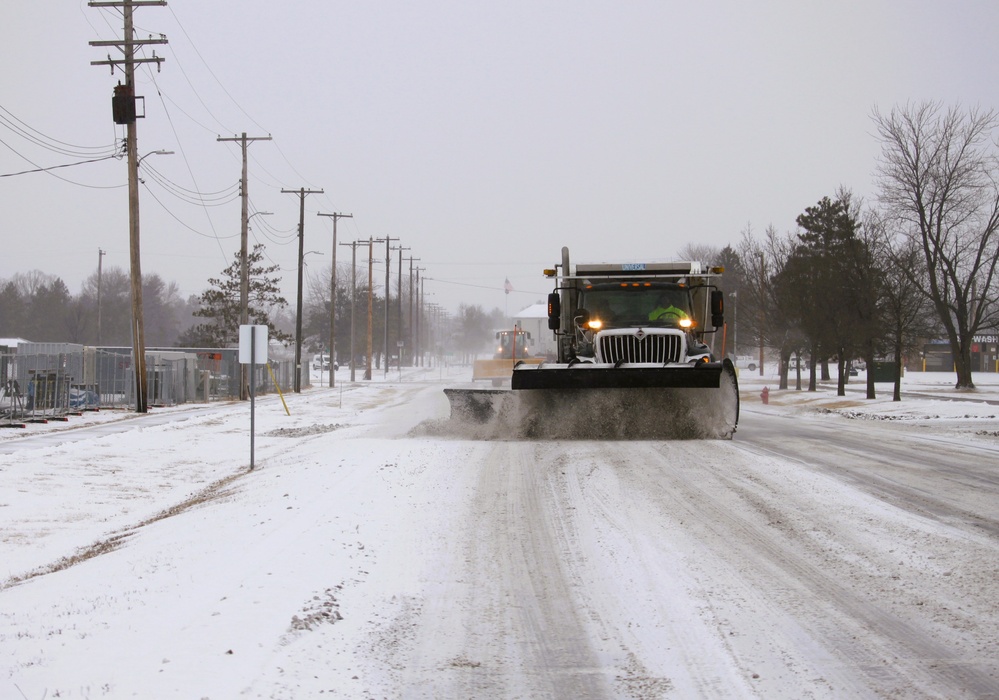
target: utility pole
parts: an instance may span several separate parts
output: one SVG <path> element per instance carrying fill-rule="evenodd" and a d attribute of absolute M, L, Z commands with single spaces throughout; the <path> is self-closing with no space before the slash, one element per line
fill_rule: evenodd
<path fill-rule="evenodd" d="M 352 258 L 351 307 L 351 312 L 350 317 L 351 321 L 350 342 L 350 380 L 353 384 L 355 380 L 355 319 L 356 297 L 356 250 L 359 242 L 355 241 L 351 243 L 343 243 L 340 245 L 350 246 L 352 250 Z"/>
<path fill-rule="evenodd" d="M 408 323 L 407 331 L 410 360 L 409 366 L 415 366 L 415 347 L 414 324 L 414 269 L 413 262 L 421 260 L 412 256 L 408 259 L 410 263 L 409 282 L 409 300 Z"/>
<path fill-rule="evenodd" d="M 386 377 L 388 373 L 389 357 L 389 324 L 390 292 L 390 241 L 398 241 L 399 239 L 386 236 L 384 239 L 376 239 L 376 242 L 385 242 L 386 246 L 385 298 L 384 337 L 383 342 L 384 348 L 384 373 Z"/>
<path fill-rule="evenodd" d="M 422 350 L 423 348 L 422 337 L 422 298 L 419 272 L 426 269 L 418 267 L 416 269 L 416 309 L 414 325 L 416 362 L 416 366 L 424 366 Z"/>
<path fill-rule="evenodd" d="M 329 387 L 333 388 L 335 384 L 334 379 L 334 371 L 333 367 L 336 360 L 335 337 L 335 319 L 336 297 L 337 269 L 337 260 L 336 256 L 337 248 L 337 221 L 341 218 L 353 218 L 352 214 L 334 213 L 327 213 L 317 212 L 318 216 L 332 217 L 333 223 L 332 262 L 331 281 L 330 318 L 330 339 L 329 343 L 330 361 L 330 370 Z"/>
<path fill-rule="evenodd" d="M 97 344 L 99 348 L 102 344 L 102 259 L 106 252 L 99 248 L 98 278 L 97 299 Z"/>
<path fill-rule="evenodd" d="M 764 376 L 764 365 L 765 343 L 764 329 L 766 321 L 766 295 L 767 293 L 765 281 L 765 257 L 763 252 L 760 252 L 760 308 L 759 352 L 760 376 Z"/>
<path fill-rule="evenodd" d="M 121 8 L 124 20 L 123 38 L 119 40 L 89 42 L 90 46 L 105 47 L 116 46 L 123 54 L 123 58 L 92 61 L 90 65 L 109 65 L 113 74 L 115 66 L 123 67 L 126 84 L 116 86 L 112 102 L 114 123 L 126 125 L 126 152 L 127 156 L 130 246 L 130 269 L 131 279 L 133 360 L 136 394 L 136 413 L 147 413 L 148 407 L 141 280 L 139 221 L 138 168 L 134 66 L 138 63 L 157 63 L 157 70 L 164 59 L 153 54 L 152 58 L 136 58 L 136 51 L 144 46 L 167 44 L 167 39 L 162 36 L 157 39 L 138 39 L 134 38 L 133 9 L 137 7 L 156 6 L 166 6 L 166 0 L 117 0 L 103 1 L 91 0 L 87 6 L 101 8 L 112 7 Z"/>
<path fill-rule="evenodd" d="M 247 149 L 248 143 L 258 140 L 271 140 L 271 136 L 261 137 L 248 137 L 244 131 L 241 136 L 228 138 L 218 137 L 217 142 L 240 142 L 242 150 L 241 197 L 241 245 L 240 252 L 241 274 L 240 301 L 240 325 L 247 325 L 249 321 L 248 312 L 249 278 L 247 258 L 248 238 L 248 187 L 247 164 Z M 241 373 L 240 396 L 241 400 L 248 400 L 248 366 L 241 363 Z"/>
<path fill-rule="evenodd" d="M 398 366 L 401 373 L 403 350 L 402 342 L 404 342 L 403 337 L 402 306 L 402 250 L 410 250 L 410 248 L 399 246 L 394 249 L 399 251 L 398 272 L 397 301 L 398 310 L 397 321 Z"/>
<path fill-rule="evenodd" d="M 738 302 L 737 291 L 734 291 L 729 294 L 733 301 L 733 357 L 738 357 L 737 331 L 737 310 Z"/>
<path fill-rule="evenodd" d="M 282 193 L 298 194 L 300 198 L 299 242 L 298 259 L 297 300 L 296 325 L 295 372 L 294 385 L 294 392 L 301 393 L 301 359 L 302 325 L 303 283 L 304 239 L 304 206 L 305 196 L 311 194 L 322 194 L 324 190 L 308 190 L 301 188 L 297 190 L 281 189 Z"/>
<path fill-rule="evenodd" d="M 424 328 L 426 321 L 424 314 L 425 298 L 425 277 L 419 281 L 419 295 L 418 316 L 419 336 L 420 360 L 421 366 L 426 366 L 426 359 L 424 356 Z"/>
<path fill-rule="evenodd" d="M 367 348 L 366 367 L 364 380 L 372 380 L 372 365 L 373 337 L 372 332 L 373 328 L 373 238 L 369 236 L 368 249 L 368 297 Z"/>

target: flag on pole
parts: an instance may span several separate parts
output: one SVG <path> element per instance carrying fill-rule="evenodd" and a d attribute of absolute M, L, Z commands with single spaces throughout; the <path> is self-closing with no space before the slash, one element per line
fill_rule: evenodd
<path fill-rule="evenodd" d="M 505 294 L 509 294 L 514 289 L 511 283 L 508 278 L 506 278 L 504 284 L 504 288 Z"/>

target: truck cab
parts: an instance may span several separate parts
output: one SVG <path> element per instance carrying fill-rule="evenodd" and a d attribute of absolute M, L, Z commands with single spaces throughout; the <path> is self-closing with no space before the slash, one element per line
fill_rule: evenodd
<path fill-rule="evenodd" d="M 549 326 L 559 337 L 559 361 L 617 365 L 625 363 L 684 364 L 715 360 L 704 338 L 722 324 L 723 296 L 712 284 L 712 278 L 720 274 L 720 270 L 703 269 L 698 262 L 671 263 L 578 265 L 572 274 L 565 274 L 566 266 L 559 280 L 559 291 L 549 296 Z"/>
<path fill-rule="evenodd" d="M 533 345 L 533 340 L 530 333 L 518 328 L 516 329 L 506 329 L 497 331 L 495 335 L 497 343 L 496 351 L 494 355 L 494 359 L 522 359 L 530 356 L 530 351 L 529 346 Z"/>

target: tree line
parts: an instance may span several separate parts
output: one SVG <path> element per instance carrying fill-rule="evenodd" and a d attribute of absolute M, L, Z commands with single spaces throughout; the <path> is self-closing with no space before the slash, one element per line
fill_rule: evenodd
<path fill-rule="evenodd" d="M 61 278 L 35 270 L 0 281 L 0 337 L 22 338 L 35 342 L 64 342 L 107 347 L 131 346 L 131 287 L 128 272 L 116 266 L 88 276 L 79 294 L 73 295 Z M 240 314 L 240 263 L 238 250 L 231 263 L 218 277 L 209 279 L 207 288 L 199 295 L 183 299 L 176 284 L 166 282 L 157 274 L 142 276 L 146 347 L 224 348 L 237 346 Z M 268 326 L 270 337 L 289 344 L 294 340 L 296 311 L 280 293 L 279 265 L 266 265 L 264 245 L 257 244 L 248 254 L 249 285 L 248 322 Z M 338 265 L 336 304 L 336 356 L 345 364 L 350 358 L 352 309 L 354 322 L 355 353 L 359 358 L 366 353 L 368 318 L 368 287 L 366 275 L 353 276 L 349 264 Z M 442 351 L 441 343 L 466 356 L 474 355 L 491 345 L 492 329 L 506 325 L 499 308 L 487 313 L 481 307 L 462 304 L 455 318 L 447 324 L 446 336 L 428 320 L 423 334 L 423 347 L 430 352 Z M 308 352 L 328 351 L 330 331 L 331 270 L 327 269 L 309 277 L 303 307 L 303 348 Z M 389 323 L 391 353 L 395 353 L 399 332 L 407 340 L 406 357 L 410 362 L 416 323 L 408 290 L 403 290 L 403 301 L 390 294 Z M 384 349 L 385 309 L 384 289 L 372 283 L 372 341 L 374 362 L 380 366 Z"/>
<path fill-rule="evenodd" d="M 33 342 L 71 343 L 120 347 L 131 347 L 131 287 L 128 272 L 118 267 L 109 267 L 99 275 L 95 272 L 85 281 L 79 294 L 73 295 L 61 278 L 36 270 L 16 274 L 8 280 L 0 280 L 0 336 L 24 338 Z M 143 291 L 147 345 L 152 346 L 173 346 L 183 328 L 190 324 L 192 301 L 181 299 L 176 283 L 166 283 L 159 275 L 151 274 L 143 277 Z"/>
<path fill-rule="evenodd" d="M 845 188 L 807 208 L 796 219 L 797 231 L 780 234 L 772 225 L 760 236 L 747 227 L 735 248 L 727 247 L 716 256 L 728 269 L 727 287 L 737 296 L 739 333 L 749 346 L 762 345 L 778 351 L 782 366 L 781 388 L 787 388 L 787 369 L 791 356 L 810 358 L 809 389 L 815 390 L 817 366 L 831 360 L 839 363 L 839 394 L 844 394 L 845 362 L 860 357 L 871 367 L 876 358 L 890 357 L 899 370 L 905 355 L 918 351 L 917 342 L 929 338 L 944 338 L 952 349 L 958 389 L 974 389 L 972 355 L 975 335 L 999 329 L 999 285 L 995 282 L 999 255 L 999 151 L 993 136 L 999 126 L 999 117 L 994 110 L 947 108 L 929 101 L 872 114 L 882 151 L 876 167 L 878 190 L 876 202 L 864 203 Z M 867 397 L 874 398 L 874 376 L 868 371 Z M 895 399 L 899 398 L 899 381 L 895 381 Z"/>

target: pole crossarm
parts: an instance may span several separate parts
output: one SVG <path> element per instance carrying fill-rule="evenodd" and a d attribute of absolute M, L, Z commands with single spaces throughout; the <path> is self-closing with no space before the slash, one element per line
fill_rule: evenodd
<path fill-rule="evenodd" d="M 117 47 L 123 54 L 123 59 L 113 59 L 109 56 L 106 60 L 91 61 L 91 65 L 111 65 L 113 74 L 114 66 L 120 66 L 128 68 L 137 64 L 156 63 L 158 67 L 165 59 L 154 54 L 151 58 L 135 58 L 135 49 L 146 46 L 168 44 L 167 38 L 161 34 L 159 38 L 152 38 L 140 39 L 134 38 L 132 31 L 126 31 L 122 39 L 106 40 L 95 40 L 87 43 L 92 47 Z M 123 8 L 128 13 L 137 8 L 155 6 L 167 6 L 166 0 L 111 0 L 105 1 L 91 0 L 87 6 L 97 8 Z"/>
<path fill-rule="evenodd" d="M 167 5 L 166 0 L 92 0 L 88 2 L 88 6 L 97 8 L 108 7 L 124 7 L 163 6 Z"/>

